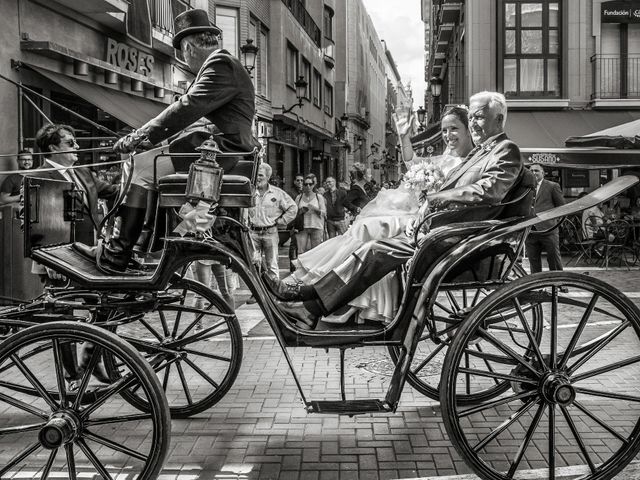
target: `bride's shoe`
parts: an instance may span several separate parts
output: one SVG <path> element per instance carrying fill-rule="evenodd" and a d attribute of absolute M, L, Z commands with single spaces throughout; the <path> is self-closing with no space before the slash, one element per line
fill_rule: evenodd
<path fill-rule="evenodd" d="M 355 314 L 356 316 L 359 309 L 355 307 L 350 307 L 344 314 L 338 315 L 331 315 L 323 317 L 322 320 L 323 322 L 333 324 L 346 324 Z"/>

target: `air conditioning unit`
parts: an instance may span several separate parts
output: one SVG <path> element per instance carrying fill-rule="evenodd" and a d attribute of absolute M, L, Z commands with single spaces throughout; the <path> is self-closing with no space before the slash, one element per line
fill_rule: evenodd
<path fill-rule="evenodd" d="M 258 122 L 258 137 L 263 138 L 269 138 L 273 137 L 273 127 L 271 123 L 263 122 Z"/>

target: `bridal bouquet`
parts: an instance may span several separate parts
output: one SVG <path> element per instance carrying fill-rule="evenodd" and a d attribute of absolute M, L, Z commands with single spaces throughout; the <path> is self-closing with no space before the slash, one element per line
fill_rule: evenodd
<path fill-rule="evenodd" d="M 419 194 L 422 193 L 430 193 L 437 192 L 442 186 L 445 178 L 442 170 L 431 162 L 421 162 L 411 166 L 403 177 L 405 186 Z"/>

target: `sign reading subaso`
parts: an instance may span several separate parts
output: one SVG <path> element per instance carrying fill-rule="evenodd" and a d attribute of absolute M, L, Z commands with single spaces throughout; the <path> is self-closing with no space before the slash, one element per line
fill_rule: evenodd
<path fill-rule="evenodd" d="M 601 4 L 601 23 L 640 23 L 640 2 L 624 2 L 613 1 L 609 2 L 605 2 Z"/>
<path fill-rule="evenodd" d="M 110 38 L 107 39 L 106 62 L 127 70 L 147 76 L 151 76 L 155 59 L 152 55 L 142 53 L 138 49 L 116 41 Z"/>
<path fill-rule="evenodd" d="M 553 153 L 532 153 L 527 159 L 529 163 L 550 164 L 554 164 L 560 161 L 559 157 Z"/>

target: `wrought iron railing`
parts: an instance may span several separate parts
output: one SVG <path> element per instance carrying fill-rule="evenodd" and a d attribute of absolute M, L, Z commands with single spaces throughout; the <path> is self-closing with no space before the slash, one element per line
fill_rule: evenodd
<path fill-rule="evenodd" d="M 175 16 L 189 8 L 189 1 L 173 0 L 151 0 L 151 11 L 153 27 L 168 36 L 173 36 L 173 20 Z"/>
<path fill-rule="evenodd" d="M 628 55 L 625 57 L 618 55 L 593 55 L 591 58 L 593 86 L 592 99 L 597 98 L 601 99 L 610 98 L 614 99 L 635 98 L 640 98 L 640 55 Z"/>
<path fill-rule="evenodd" d="M 451 62 L 448 67 L 447 80 L 447 104 L 466 104 L 467 100 L 465 93 L 465 77 L 464 62 Z"/>
<path fill-rule="evenodd" d="M 303 4 L 300 0 L 281 0 L 283 2 L 313 41 L 319 48 L 322 48 L 322 38 L 321 31 L 317 24 L 315 23 Z"/>

